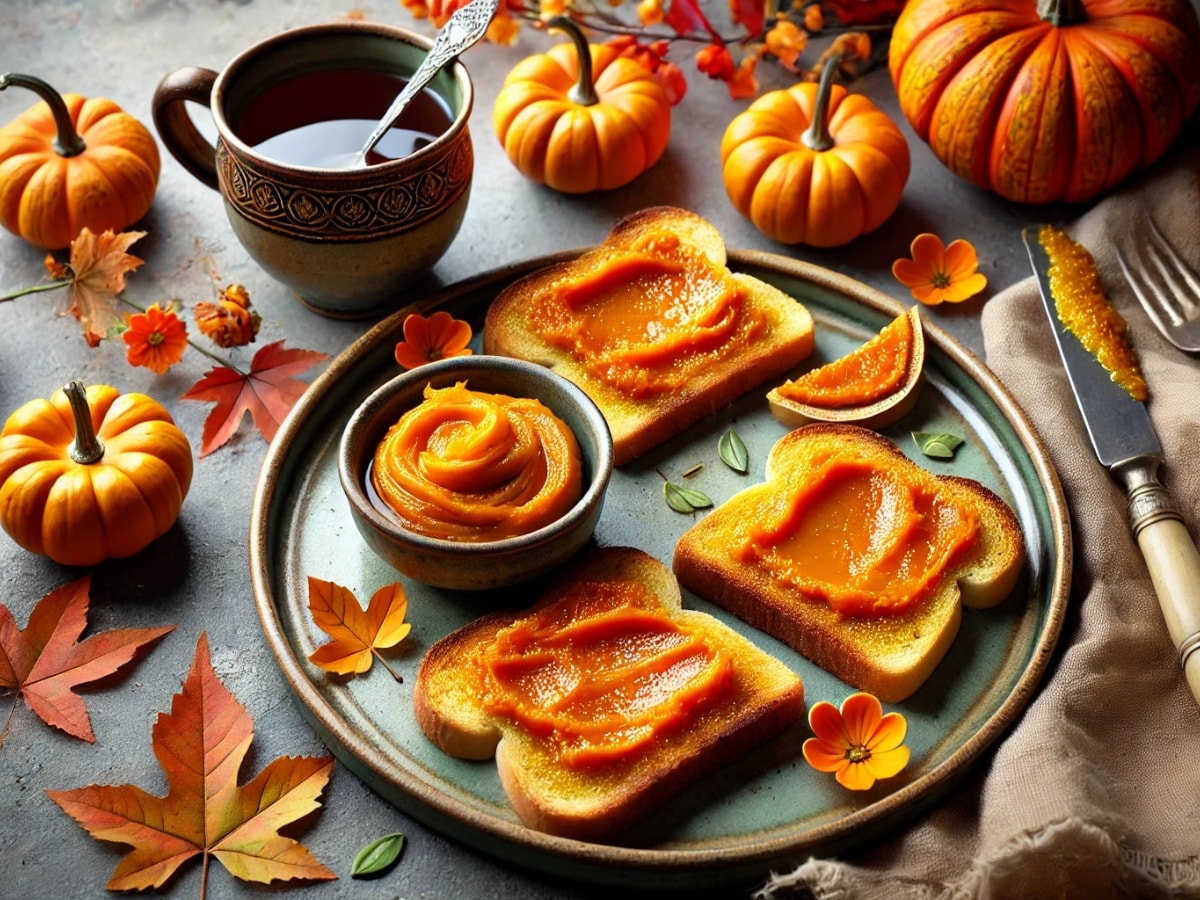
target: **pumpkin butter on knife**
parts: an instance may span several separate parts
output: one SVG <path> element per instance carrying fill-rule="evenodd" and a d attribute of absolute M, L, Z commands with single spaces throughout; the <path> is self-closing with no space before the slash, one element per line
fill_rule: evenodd
<path fill-rule="evenodd" d="M 696 214 L 672 207 L 655 207 L 632 214 L 616 224 L 603 243 L 578 258 L 536 271 L 507 287 L 490 305 L 484 327 L 484 352 L 545 364 L 579 386 L 596 402 L 612 430 L 616 465 L 625 464 L 752 389 L 792 369 L 813 350 L 813 319 L 807 309 L 787 294 L 759 279 L 727 269 L 724 243 L 715 226 Z"/>

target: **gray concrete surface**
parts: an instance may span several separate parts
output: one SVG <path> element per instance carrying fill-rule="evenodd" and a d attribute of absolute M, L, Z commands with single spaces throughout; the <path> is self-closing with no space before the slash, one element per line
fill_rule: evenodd
<path fill-rule="evenodd" d="M 173 623 L 179 628 L 121 678 L 83 690 L 98 740 L 91 746 L 48 728 L 18 702 L 0 750 L 0 898 L 97 897 L 125 848 L 92 840 L 42 792 L 91 784 L 135 783 L 159 795 L 166 785 L 150 746 L 150 727 L 178 691 L 201 632 L 208 632 L 217 673 L 253 716 L 257 730 L 243 779 L 279 755 L 321 753 L 322 746 L 299 712 L 266 645 L 253 606 L 247 566 L 247 531 L 252 495 L 266 444 L 245 422 L 229 445 L 197 463 L 194 485 L 177 527 L 146 554 L 94 569 L 90 630 Z M 627 188 L 596 196 L 563 196 L 526 181 L 507 161 L 490 128 L 491 106 L 504 75 L 518 59 L 547 45 L 543 37 L 526 30 L 516 48 L 479 45 L 464 56 L 478 91 L 472 126 L 477 157 L 475 188 L 462 232 L 427 284 L 434 288 L 516 260 L 597 242 L 620 214 L 661 202 L 688 207 L 717 223 L 731 247 L 777 252 L 827 266 L 905 299 L 889 268 L 920 230 L 973 240 L 990 284 L 983 297 L 954 308 L 931 309 L 927 317 L 982 355 L 978 319 L 985 298 L 1027 275 L 1018 229 L 1031 221 L 1068 216 L 1080 210 L 1028 210 L 993 198 L 949 174 L 907 128 L 914 168 L 901 208 L 879 232 L 833 252 L 781 246 L 761 235 L 732 209 L 721 184 L 717 147 L 724 126 L 744 105 L 689 68 L 689 96 L 675 109 L 670 148 L 655 169 Z M 0 6 L 0 69 L 40 75 L 61 90 L 110 97 L 149 125 L 151 91 L 163 75 L 182 64 L 219 68 L 246 45 L 285 28 L 354 14 L 424 30 L 393 0 L 235 0 L 5 0 Z M 434 832 L 387 804 L 339 763 L 323 799 L 323 809 L 292 832 L 340 876 L 336 882 L 266 889 L 235 880 L 215 863 L 209 873 L 208 896 L 469 898 L 484 897 L 545 898 L 613 894 L 514 869 Z M 328 321 L 307 311 L 249 260 L 234 239 L 217 198 L 166 155 L 156 201 L 142 226 L 149 234 L 132 249 L 146 264 L 130 277 L 128 296 L 143 304 L 179 297 L 188 306 L 212 295 L 214 282 L 246 284 L 264 320 L 259 344 L 276 340 L 337 355 L 371 324 Z M 149 393 L 165 402 L 196 446 L 210 405 L 178 400 L 210 363 L 193 351 L 164 378 L 127 366 L 119 346 L 86 347 L 74 319 L 58 316 L 63 294 L 44 293 L 0 305 L 0 415 L 76 377 Z M 0 598 L 23 626 L 37 598 L 80 574 L 25 552 L 0 533 Z M 373 838 L 392 831 L 404 831 L 410 842 L 401 864 L 382 880 L 362 882 L 349 878 L 354 852 Z M 43 279 L 43 254 L 4 232 L 0 236 L 0 294 Z M 855 85 L 900 119 L 887 73 L 879 68 Z M 201 874 L 196 862 L 186 864 L 167 888 L 171 896 L 198 896 Z M 0 121 L 7 121 L 33 102 L 30 94 L 13 90 L 0 94 Z M 12 696 L 0 697 L 0 719 L 8 717 Z"/>

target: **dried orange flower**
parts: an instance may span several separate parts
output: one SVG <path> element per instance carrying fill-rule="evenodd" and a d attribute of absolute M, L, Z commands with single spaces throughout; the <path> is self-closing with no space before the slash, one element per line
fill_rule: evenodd
<path fill-rule="evenodd" d="M 665 18 L 665 14 L 662 0 L 641 0 L 636 7 L 636 11 L 638 19 L 643 26 L 649 26 L 661 24 Z"/>
<path fill-rule="evenodd" d="M 703 47 L 696 53 L 695 60 L 698 69 L 711 79 L 715 80 L 730 81 L 738 70 L 727 47 L 715 41 Z"/>
<path fill-rule="evenodd" d="M 51 253 L 47 253 L 44 259 L 44 265 L 50 277 L 56 280 L 61 280 L 70 277 L 71 271 L 68 265 L 57 261 Z"/>
<path fill-rule="evenodd" d="M 789 20 L 780 18 L 765 36 L 766 48 L 767 52 L 779 59 L 780 63 L 790 71 L 797 72 L 796 65 L 799 57 L 806 48 L 808 43 L 809 35 Z"/>
<path fill-rule="evenodd" d="M 496 13 L 488 26 L 486 33 L 487 40 L 500 46 L 510 47 L 514 45 L 518 37 L 520 29 L 520 22 L 502 7 Z"/>
<path fill-rule="evenodd" d="M 958 239 L 945 246 L 939 237 L 929 232 L 916 236 L 911 245 L 911 259 L 904 258 L 894 261 L 892 269 L 895 278 L 911 290 L 913 298 L 926 305 L 936 305 L 944 302 L 955 303 L 964 301 L 983 290 L 987 283 L 986 277 L 977 272 L 978 261 L 975 247 L 966 240 Z"/>
<path fill-rule="evenodd" d="M 217 303 L 201 301 L 195 304 L 194 317 L 201 332 L 222 348 L 243 346 L 254 341 L 261 324 L 261 318 L 258 313 L 252 310 L 248 291 L 240 284 L 231 284 L 221 291 Z"/>
<path fill-rule="evenodd" d="M 169 304 L 165 309 L 156 303 L 148 307 L 144 313 L 131 314 L 126 317 L 126 329 L 122 333 L 122 338 L 127 345 L 127 360 L 131 365 L 147 367 L 160 376 L 181 359 L 187 344 L 186 327 Z"/>
<path fill-rule="evenodd" d="M 751 53 L 742 58 L 732 76 L 728 81 L 728 89 L 730 96 L 734 99 L 748 99 L 756 95 L 759 90 L 759 83 L 755 75 L 755 71 L 759 58 L 757 54 Z"/>
<path fill-rule="evenodd" d="M 825 701 L 816 702 L 809 710 L 809 724 L 816 736 L 805 741 L 801 750 L 809 764 L 818 771 L 835 773 L 838 783 L 850 790 L 866 790 L 872 787 L 877 779 L 889 778 L 900 772 L 909 762 L 910 750 L 903 744 L 908 725 L 901 713 L 893 712 L 883 716 L 881 702 L 871 693 L 859 692 L 847 697 L 840 709 Z"/>
<path fill-rule="evenodd" d="M 453 318 L 448 312 L 438 311 L 428 318 L 416 313 L 406 316 L 402 327 L 405 340 L 397 343 L 395 350 L 396 361 L 405 369 L 412 369 L 430 362 L 449 357 L 469 355 L 473 352 L 467 346 L 471 340 L 472 330 L 469 323 Z"/>

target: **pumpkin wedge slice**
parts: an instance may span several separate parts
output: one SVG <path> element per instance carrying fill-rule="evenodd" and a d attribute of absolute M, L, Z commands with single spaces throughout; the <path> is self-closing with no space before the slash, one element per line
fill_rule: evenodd
<path fill-rule="evenodd" d="M 786 426 L 794 428 L 812 422 L 852 423 L 871 428 L 884 427 L 896 421 L 913 407 L 919 394 L 925 353 L 923 329 L 918 308 L 914 306 L 883 328 L 877 335 L 854 351 L 770 390 L 767 395 L 772 414 Z"/>

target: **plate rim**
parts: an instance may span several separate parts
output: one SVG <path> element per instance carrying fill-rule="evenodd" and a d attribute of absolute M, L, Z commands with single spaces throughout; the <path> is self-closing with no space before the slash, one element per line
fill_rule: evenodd
<path fill-rule="evenodd" d="M 612 884 L 636 884 L 638 872 L 673 873 L 683 878 L 678 887 L 712 884 L 713 872 L 763 875 L 763 864 L 807 856 L 818 846 L 826 853 L 883 824 L 888 832 L 904 812 L 918 813 L 935 804 L 1015 722 L 1043 681 L 1063 629 L 1073 567 L 1073 547 L 1069 516 L 1061 482 L 1041 438 L 1014 397 L 974 353 L 925 316 L 926 340 L 959 367 L 993 402 L 1028 454 L 1048 512 L 1053 563 L 1046 573 L 1049 596 L 1043 624 L 1030 651 L 1029 660 L 1004 701 L 956 750 L 929 772 L 893 792 L 849 814 L 807 830 L 801 847 L 789 836 L 756 839 L 736 848 L 736 860 L 725 850 L 658 849 L 589 843 L 550 835 L 481 813 L 408 776 L 397 783 L 395 770 L 369 745 L 339 736 L 350 758 L 330 749 L 376 793 L 440 833 L 458 838 L 462 825 L 478 835 L 470 847 L 546 873 L 553 870 L 539 864 L 543 856 L 574 862 L 585 875 Z M 312 383 L 282 423 L 263 460 L 253 497 L 249 534 L 249 564 L 254 601 L 267 642 L 302 712 L 328 747 L 342 719 L 311 686 L 281 626 L 270 578 L 270 549 L 266 534 L 272 497 L 298 429 L 348 370 L 377 349 L 380 342 L 397 333 L 404 317 L 413 312 L 425 314 L 492 285 L 505 283 L 539 268 L 577 257 L 593 247 L 582 247 L 513 262 L 440 287 L 383 318 L 344 349 Z M 895 315 L 907 309 L 901 302 L 854 278 L 814 264 L 765 251 L 728 250 L 727 263 L 731 269 L 758 268 L 816 285 L 880 312 Z M 395 785 L 398 793 L 384 792 L 364 776 L 364 771 Z"/>

